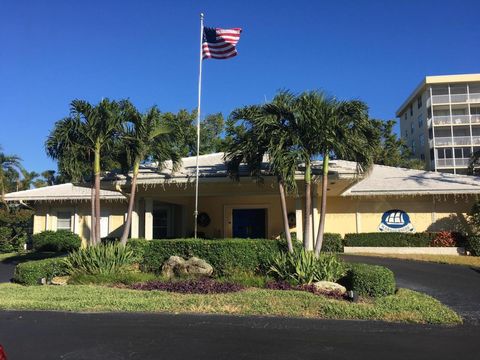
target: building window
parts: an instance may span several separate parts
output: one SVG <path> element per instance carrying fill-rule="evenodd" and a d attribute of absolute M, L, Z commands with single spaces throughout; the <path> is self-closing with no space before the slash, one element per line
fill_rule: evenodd
<path fill-rule="evenodd" d="M 422 98 L 420 95 L 417 99 L 417 107 L 419 110 L 422 106 Z"/>
<path fill-rule="evenodd" d="M 70 212 L 64 211 L 66 212 L 58 212 L 57 215 L 57 230 L 67 230 L 71 231 L 71 212 Z"/>
<path fill-rule="evenodd" d="M 423 127 L 423 116 L 421 113 L 417 118 L 418 123 L 418 127 L 421 128 Z"/>
<path fill-rule="evenodd" d="M 412 154 L 415 155 L 416 153 L 416 145 L 414 140 L 412 140 L 411 146 Z"/>
<path fill-rule="evenodd" d="M 420 134 L 419 137 L 419 143 L 420 147 L 424 147 L 425 145 L 425 138 L 424 134 Z"/>
<path fill-rule="evenodd" d="M 425 155 L 423 153 L 420 155 L 420 158 L 423 162 L 425 159 Z"/>
<path fill-rule="evenodd" d="M 410 128 L 412 135 L 414 132 L 414 123 L 413 122 L 409 125 L 411 125 Z"/>
<path fill-rule="evenodd" d="M 413 105 L 410 105 L 410 116 L 413 116 Z"/>
<path fill-rule="evenodd" d="M 404 119 L 407 120 L 408 115 L 406 111 L 404 114 Z"/>
<path fill-rule="evenodd" d="M 405 137 L 408 138 L 408 130 L 405 130 Z"/>

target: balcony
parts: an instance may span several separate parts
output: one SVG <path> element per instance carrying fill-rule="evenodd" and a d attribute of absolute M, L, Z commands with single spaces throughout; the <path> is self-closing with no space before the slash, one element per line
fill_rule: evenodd
<path fill-rule="evenodd" d="M 434 126 L 468 125 L 470 124 L 480 124 L 480 115 L 477 114 L 473 115 L 444 115 L 438 116 L 434 115 L 432 122 Z"/>
<path fill-rule="evenodd" d="M 452 137 L 435 137 L 434 142 L 434 143 L 436 147 L 448 146 L 463 146 L 480 145 L 480 136 L 454 136 Z"/>
<path fill-rule="evenodd" d="M 447 95 L 449 94 L 439 95 L 432 95 L 431 99 L 431 103 L 435 105 L 439 104 L 458 103 L 476 103 L 480 102 L 480 93 L 472 93 L 468 94 L 453 94 Z M 430 105 L 430 101 L 427 101 L 427 106 Z"/>
<path fill-rule="evenodd" d="M 436 168 L 460 167 L 468 167 L 470 162 L 470 158 L 458 158 L 452 159 L 454 158 L 450 158 L 448 159 L 437 159 L 436 162 Z"/>

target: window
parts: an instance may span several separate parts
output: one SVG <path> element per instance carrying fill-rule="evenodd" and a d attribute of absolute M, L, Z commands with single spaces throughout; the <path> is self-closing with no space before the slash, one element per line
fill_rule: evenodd
<path fill-rule="evenodd" d="M 422 96 L 419 96 L 417 99 L 417 107 L 419 110 L 422 106 Z"/>
<path fill-rule="evenodd" d="M 407 120 L 408 115 L 406 110 L 404 114 L 404 119 Z"/>
<path fill-rule="evenodd" d="M 63 211 L 65 212 L 58 212 L 57 215 L 57 230 L 67 230 L 71 231 L 71 212 Z"/>
<path fill-rule="evenodd" d="M 408 138 L 408 130 L 405 130 L 405 137 Z"/>
<path fill-rule="evenodd" d="M 411 146 L 412 154 L 415 155 L 416 151 L 416 145 L 414 140 L 412 140 Z"/>
<path fill-rule="evenodd" d="M 412 125 L 410 126 L 411 130 L 412 135 L 414 132 L 414 123 L 413 122 L 409 125 Z"/>
<path fill-rule="evenodd" d="M 425 159 L 425 155 L 423 153 L 420 155 L 420 158 L 423 162 Z"/>
<path fill-rule="evenodd" d="M 424 147 L 425 145 L 425 138 L 424 134 L 420 134 L 419 137 L 419 143 L 420 147 Z"/>
<path fill-rule="evenodd" d="M 430 118 L 432 117 L 432 109 L 430 106 L 427 110 L 427 117 Z"/>
<path fill-rule="evenodd" d="M 410 116 L 413 116 L 413 105 L 410 105 Z"/>
<path fill-rule="evenodd" d="M 418 123 L 418 127 L 421 128 L 423 127 L 423 115 L 421 114 L 419 115 L 418 115 L 417 119 Z"/>

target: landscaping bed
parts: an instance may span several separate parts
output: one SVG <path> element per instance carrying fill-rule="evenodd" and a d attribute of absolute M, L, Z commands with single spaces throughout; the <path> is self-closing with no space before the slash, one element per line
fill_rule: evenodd
<path fill-rule="evenodd" d="M 304 291 L 291 291 L 250 288 L 242 291 L 220 294 L 183 294 L 161 291 L 141 291 L 101 286 L 83 285 L 53 286 L 33 286 L 27 287 L 15 284 L 0 284 L 0 310 L 47 310 L 89 312 L 106 312 L 110 311 L 141 312 L 198 313 L 298 317 L 328 319 L 352 319 L 441 324 L 458 324 L 463 321 L 456 313 L 430 296 L 401 288 L 395 295 L 372 299 L 367 299 L 357 303 L 331 299 Z"/>

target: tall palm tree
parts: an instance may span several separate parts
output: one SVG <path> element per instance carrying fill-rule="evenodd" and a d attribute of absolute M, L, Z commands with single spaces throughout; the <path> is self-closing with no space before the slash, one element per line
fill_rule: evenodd
<path fill-rule="evenodd" d="M 163 166 L 166 160 L 172 160 L 172 169 L 177 168 L 181 160 L 181 156 L 172 145 L 172 140 L 174 137 L 169 136 L 173 130 L 170 127 L 165 125 L 160 112 L 156 107 L 153 107 L 143 114 L 139 113 L 132 104 L 128 103 L 128 108 L 126 111 L 128 114 L 127 120 L 124 124 L 122 138 L 125 150 L 125 160 L 126 169 L 132 168 L 131 187 L 126 221 L 124 227 L 120 243 L 126 245 L 131 226 L 132 215 L 135 198 L 138 174 L 141 163 L 148 158 L 157 162 L 159 167 Z"/>
<path fill-rule="evenodd" d="M 33 171 L 30 172 L 25 169 L 21 170 L 22 177 L 17 184 L 18 190 L 28 190 L 34 182 L 34 181 L 39 175 L 37 172 Z"/>
<path fill-rule="evenodd" d="M 5 173 L 9 172 L 13 172 L 18 174 L 23 168 L 21 164 L 21 160 L 18 156 L 14 155 L 8 155 L 3 152 L 0 146 L 0 190 L 1 202 L 7 210 L 9 208 L 5 200 L 6 186 L 6 180 Z"/>
<path fill-rule="evenodd" d="M 311 116 L 304 119 L 312 133 L 316 134 L 315 142 L 311 144 L 316 156 L 320 156 L 323 162 L 322 171 L 322 180 L 320 220 L 315 245 L 315 253 L 318 257 L 322 247 L 324 234 L 327 203 L 328 167 L 331 157 L 354 159 L 357 163 L 357 175 L 369 170 L 377 145 L 378 137 L 373 123 L 368 116 L 368 108 L 366 104 L 360 101 L 338 101 L 334 99 L 325 97 L 322 93 L 311 92 L 303 95 L 309 104 Z"/>
<path fill-rule="evenodd" d="M 92 183 L 91 245 L 100 243 L 100 183 L 102 155 L 112 149 L 123 120 L 123 101 L 118 102 L 104 99 L 94 106 L 83 100 L 73 100 L 70 105 L 70 116 L 56 123 L 46 142 L 46 150 L 48 155 L 54 159 L 59 160 L 59 169 L 73 179 L 81 179 L 85 177 L 85 170 L 89 165 L 94 179 Z"/>
<path fill-rule="evenodd" d="M 262 167 L 264 156 L 267 155 L 269 159 L 269 166 L 268 173 L 276 176 L 279 189 L 280 201 L 285 235 L 287 242 L 288 250 L 292 252 L 293 248 L 288 221 L 288 216 L 286 204 L 286 194 L 293 193 L 297 190 L 295 177 L 298 161 L 298 153 L 295 149 L 293 139 L 289 131 L 288 122 L 284 115 L 283 108 L 286 104 L 286 93 L 279 93 L 270 104 L 255 106 L 249 106 L 234 110 L 231 115 L 231 121 L 243 121 L 244 125 L 231 140 L 228 145 L 226 156 L 230 173 L 238 179 L 238 169 L 241 163 L 245 163 L 251 176 L 260 178 L 262 174 Z"/>

